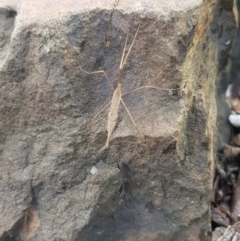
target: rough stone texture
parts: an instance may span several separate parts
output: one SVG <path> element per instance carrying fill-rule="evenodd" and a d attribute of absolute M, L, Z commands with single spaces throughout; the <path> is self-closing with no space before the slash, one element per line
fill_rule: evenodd
<path fill-rule="evenodd" d="M 215 125 L 216 121 L 215 86 L 217 67 L 218 29 L 212 22 L 217 5 L 215 0 L 195 1 L 190 0 L 160 1 L 155 0 L 139 1 L 61 1 L 28 1 L 0 0 L 0 19 L 4 19 L 0 26 L 7 30 L 3 46 L 0 50 L 0 181 L 0 241 L 25 240 L 71 241 L 86 240 L 90 241 L 189 240 L 210 240 L 209 198 L 211 191 Z M 118 126 L 114 132 L 108 149 L 104 148 L 107 135 L 106 129 L 108 109 L 95 116 L 110 100 L 113 92 L 102 74 L 88 75 L 78 68 L 90 71 L 104 69 L 115 85 L 122 52 L 127 32 L 131 42 L 140 18 L 142 20 L 138 36 L 123 72 L 123 93 L 142 86 L 150 85 L 165 89 L 182 88 L 174 91 L 162 91 L 154 89 L 142 89 L 123 97 L 143 137 L 140 138 L 125 110 L 121 107 Z M 98 172 L 94 175 L 89 173 L 92 166 L 97 166 Z M 111 40 L 108 48 L 103 45 L 106 39 Z"/>

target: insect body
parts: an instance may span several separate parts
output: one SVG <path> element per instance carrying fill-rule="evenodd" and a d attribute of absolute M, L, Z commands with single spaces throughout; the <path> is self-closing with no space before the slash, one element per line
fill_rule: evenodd
<path fill-rule="evenodd" d="M 109 148 L 109 143 L 112 135 L 116 127 L 118 119 L 119 108 L 120 106 L 120 102 L 122 103 L 135 127 L 137 128 L 132 116 L 131 116 L 130 112 L 126 106 L 126 105 L 122 99 L 122 74 L 123 68 L 126 62 L 134 43 L 139 30 L 140 24 L 139 24 L 133 40 L 131 45 L 125 57 L 125 54 L 126 48 L 128 36 L 127 36 L 121 60 L 120 65 L 118 72 L 118 80 L 116 89 L 114 90 L 111 102 L 106 105 L 98 114 L 100 114 L 110 103 L 110 109 L 108 114 L 107 129 L 108 134 L 105 146 Z M 106 71 L 102 71 L 88 72 L 87 71 L 80 69 L 83 71 L 88 74 L 103 73 L 111 86 L 113 90 L 114 88 L 112 84 L 112 83 L 105 72 Z"/>
<path fill-rule="evenodd" d="M 118 118 L 119 112 L 120 104 L 122 104 L 132 122 L 140 137 L 142 137 L 134 120 L 122 97 L 126 95 L 134 92 L 144 88 L 151 88 L 161 90 L 168 90 L 166 91 L 177 90 L 175 89 L 164 89 L 153 86 L 143 86 L 128 92 L 129 93 L 122 94 L 122 74 L 124 66 L 125 65 L 130 53 L 133 46 L 139 30 L 140 24 L 139 24 L 135 34 L 132 42 L 126 54 L 125 55 L 128 36 L 128 34 L 125 43 L 121 60 L 118 72 L 118 76 L 117 87 L 114 89 L 113 85 L 106 73 L 105 71 L 98 71 L 90 72 L 86 71 L 81 68 L 79 69 L 82 71 L 88 74 L 94 74 L 103 73 L 106 78 L 109 84 L 113 90 L 113 93 L 111 101 L 101 109 L 95 117 L 98 115 L 106 108 L 110 105 L 107 122 L 107 138 L 105 146 L 108 149 L 111 138 L 111 137 L 117 125 Z"/>

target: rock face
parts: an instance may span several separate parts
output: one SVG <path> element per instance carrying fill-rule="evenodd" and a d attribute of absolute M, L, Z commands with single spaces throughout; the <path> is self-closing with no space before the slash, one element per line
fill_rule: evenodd
<path fill-rule="evenodd" d="M 163 0 L 133 1 L 84 1 L 66 0 L 61 2 L 53 1 L 1 0 L 0 5 L 0 146 L 0 241 L 22 240 L 47 241 L 103 241 L 210 240 L 210 218 L 209 207 L 212 179 L 216 107 L 215 100 L 215 82 L 217 70 L 217 30 L 212 23 L 217 4 L 212 0 L 185 0 L 167 1 Z M 129 32 L 128 50 L 140 20 L 139 32 L 123 71 L 122 82 L 122 98 L 136 124 L 137 130 L 124 106 L 120 102 L 119 117 L 107 149 L 106 145 L 109 105 L 102 111 L 112 98 L 113 90 L 103 74 L 88 74 L 82 70 L 90 72 L 104 69 L 116 89 L 120 62 L 126 37 Z M 157 88 L 140 88 L 145 85 Z M 135 92 L 127 93 L 137 88 Z"/>

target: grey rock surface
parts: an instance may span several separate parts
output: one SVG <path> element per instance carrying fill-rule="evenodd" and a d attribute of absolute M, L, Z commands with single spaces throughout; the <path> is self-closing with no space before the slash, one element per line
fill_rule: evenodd
<path fill-rule="evenodd" d="M 83 1 L 65 0 L 60 4 L 56 1 L 0 1 L 0 19 L 4 18 L 0 31 L 7 29 L 6 45 L 0 51 L 0 229 L 0 240 L 96 241 L 171 240 L 210 240 L 209 196 L 211 191 L 215 116 L 215 101 L 216 47 L 209 39 L 210 17 L 206 21 L 206 16 L 213 14 L 215 6 L 209 1 L 195 1 L 189 0 L 167 1 Z M 117 126 L 111 138 L 109 149 L 104 147 L 107 136 L 106 128 L 109 108 L 100 111 L 111 99 L 113 91 L 102 74 L 87 74 L 81 70 L 92 71 L 104 70 L 116 88 L 117 74 L 127 33 L 131 42 L 141 18 L 141 23 L 138 35 L 123 71 L 123 94 L 143 86 L 152 86 L 164 89 L 144 88 L 122 97 L 135 121 L 142 138 L 137 132 L 125 109 L 121 105 Z M 198 49 L 205 43 L 213 46 L 203 51 Z M 94 174 L 89 173 L 93 165 L 98 171 Z"/>

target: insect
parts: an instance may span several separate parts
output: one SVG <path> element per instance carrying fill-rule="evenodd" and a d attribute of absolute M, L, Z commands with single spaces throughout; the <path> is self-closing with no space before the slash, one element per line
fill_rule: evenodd
<path fill-rule="evenodd" d="M 101 109 L 95 116 L 96 117 L 102 112 L 110 105 L 107 121 L 107 138 L 105 146 L 107 148 L 109 147 L 110 141 L 113 133 L 118 123 L 119 111 L 120 105 L 122 105 L 123 106 L 131 121 L 134 127 L 141 138 L 143 137 L 140 132 L 134 119 L 130 111 L 126 105 L 122 97 L 126 95 L 130 94 L 141 89 L 148 88 L 153 88 L 159 90 L 166 90 L 170 92 L 171 94 L 173 90 L 176 90 L 180 88 L 174 89 L 165 89 L 153 86 L 143 86 L 130 91 L 126 93 L 122 93 L 122 79 L 123 69 L 126 63 L 131 51 L 139 31 L 140 25 L 140 23 L 139 23 L 133 39 L 127 52 L 126 51 L 127 44 L 128 38 L 128 33 L 126 38 L 122 55 L 119 68 L 118 71 L 118 76 L 117 85 L 115 89 L 113 85 L 105 71 L 101 70 L 92 72 L 89 72 L 85 70 L 80 67 L 79 68 L 81 71 L 87 74 L 103 74 L 108 82 L 113 91 L 113 94 L 110 102 Z"/>

